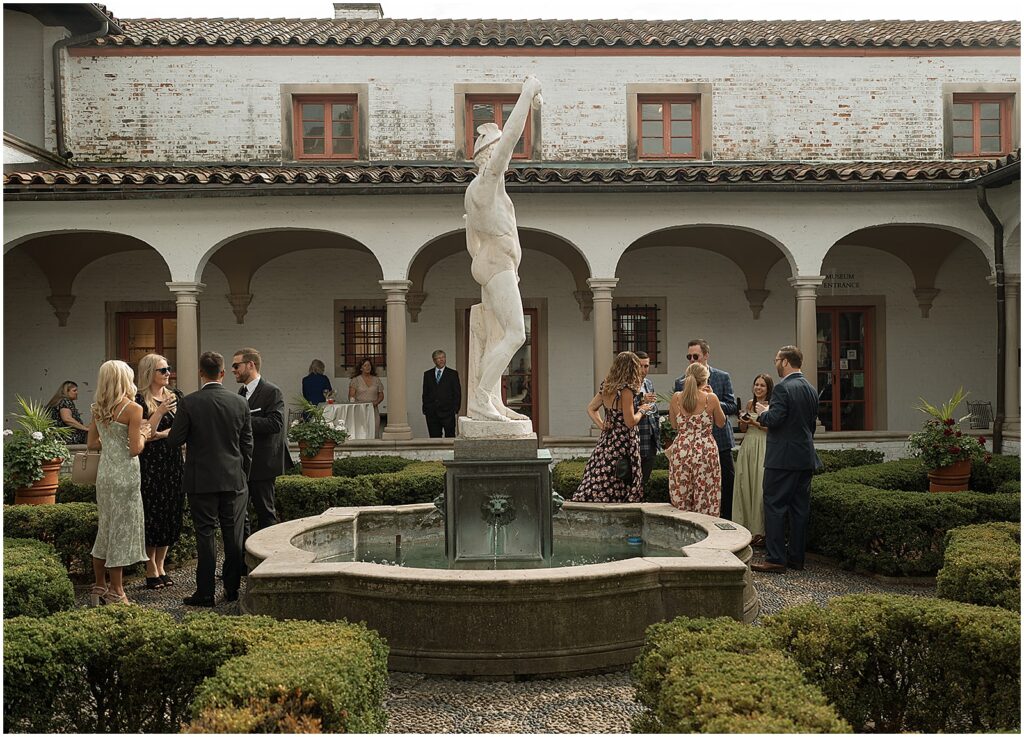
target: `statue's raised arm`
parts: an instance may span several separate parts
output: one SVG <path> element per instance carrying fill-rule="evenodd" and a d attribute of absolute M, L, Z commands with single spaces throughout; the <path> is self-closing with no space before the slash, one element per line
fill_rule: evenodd
<path fill-rule="evenodd" d="M 496 124 L 490 123 L 482 125 L 478 128 L 479 138 L 474 149 L 474 159 L 479 151 L 493 143 L 494 149 L 489 158 L 488 165 L 480 169 L 480 176 L 503 176 L 512 159 L 515 147 L 524 130 L 531 105 L 536 108 L 541 104 L 541 82 L 535 77 L 531 75 L 525 78 L 520 95 L 503 128 L 499 129 Z"/>

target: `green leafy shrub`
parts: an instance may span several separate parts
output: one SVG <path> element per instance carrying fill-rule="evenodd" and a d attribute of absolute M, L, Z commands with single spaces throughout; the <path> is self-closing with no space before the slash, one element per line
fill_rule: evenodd
<path fill-rule="evenodd" d="M 283 521 L 319 515 L 331 507 L 376 505 L 381 503 L 379 494 L 365 477 L 350 478 L 342 477 L 309 478 L 304 476 L 284 475 L 275 479 L 275 504 L 279 519 Z"/>
<path fill-rule="evenodd" d="M 811 604 L 787 609 L 765 621 L 765 627 L 769 630 L 856 731 L 899 732 L 973 732 L 1018 731 L 1020 726 L 1020 614 L 995 607 L 984 607 L 925 597 L 886 595 L 852 595 L 832 599 L 826 609 Z"/>
<path fill-rule="evenodd" d="M 919 459 L 901 459 L 884 463 L 855 467 L 848 467 L 816 477 L 812 483 L 812 489 L 823 489 L 831 486 L 851 483 L 863 485 L 879 489 L 926 492 L 928 491 L 927 473 Z"/>
<path fill-rule="evenodd" d="M 1021 493 L 1021 483 L 1020 479 L 1008 479 L 1002 482 L 996 489 L 997 493 Z"/>
<path fill-rule="evenodd" d="M 1010 455 L 992 455 L 990 463 L 973 463 L 969 488 L 974 491 L 1003 493 L 1002 486 L 1008 482 L 1016 483 L 1015 487 L 1011 486 L 1007 491 L 1020 491 L 1021 466 L 1019 457 Z"/>
<path fill-rule="evenodd" d="M 856 448 L 858 449 L 841 449 L 817 450 L 818 455 L 824 467 L 816 473 L 829 473 L 845 468 L 862 466 L 882 463 L 885 455 L 880 451 Z"/>
<path fill-rule="evenodd" d="M 5 537 L 30 538 L 50 543 L 55 549 L 63 566 L 70 572 L 90 572 L 92 564 L 91 550 L 94 543 L 98 525 L 97 505 L 83 502 L 47 505 L 15 505 L 5 506 L 3 512 L 3 533 Z"/>
<path fill-rule="evenodd" d="M 650 503 L 669 503 L 669 473 L 665 470 L 653 470 L 645 491 L 644 501 Z"/>
<path fill-rule="evenodd" d="M 397 472 L 412 464 L 417 463 L 414 460 L 395 456 L 354 456 L 336 459 L 333 464 L 333 476 L 349 477 Z"/>
<path fill-rule="evenodd" d="M 182 733 L 210 734 L 215 733 L 244 734 L 262 734 L 271 733 L 290 734 L 323 732 L 318 705 L 314 699 L 303 695 L 299 689 L 289 690 L 279 685 L 269 698 L 251 698 L 240 705 L 204 708 L 198 716 L 183 729 Z"/>
<path fill-rule="evenodd" d="M 773 637 L 763 629 L 751 627 L 727 618 L 695 619 L 681 617 L 671 622 L 655 624 L 648 629 L 643 650 L 632 670 L 637 700 L 648 709 L 633 721 L 633 732 L 706 733 L 792 732 L 798 733 L 849 732 L 849 727 L 840 719 L 819 690 L 806 682 L 797 665 L 780 652 Z"/>
<path fill-rule="evenodd" d="M 3 562 L 3 615 L 5 619 L 21 615 L 33 617 L 41 617 L 74 607 L 74 592 L 67 571 L 61 563 L 53 546 L 40 540 L 5 538 L 3 542 L 4 549 Z"/>
<path fill-rule="evenodd" d="M 568 501 L 576 493 L 582 480 L 586 459 L 578 459 L 574 458 L 555 464 L 551 473 L 552 489 Z"/>
<path fill-rule="evenodd" d="M 378 493 L 382 504 L 394 505 L 430 502 L 445 491 L 445 468 L 440 462 L 415 462 L 394 473 L 382 473 L 361 477 L 366 479 Z"/>
<path fill-rule="evenodd" d="M 96 503 L 96 490 L 94 485 L 76 484 L 72 481 L 70 476 L 61 476 L 59 481 L 56 499 L 57 503 L 82 502 Z"/>
<path fill-rule="evenodd" d="M 937 594 L 942 598 L 982 605 L 999 606 L 1020 612 L 1021 564 L 1020 525 L 1009 523 L 990 523 L 956 528 L 947 533 L 943 568 L 937 574 Z"/>

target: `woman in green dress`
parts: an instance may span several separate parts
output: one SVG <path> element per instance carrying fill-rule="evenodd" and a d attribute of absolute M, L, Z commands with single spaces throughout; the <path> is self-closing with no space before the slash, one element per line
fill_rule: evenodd
<path fill-rule="evenodd" d="M 752 545 L 758 548 L 764 544 L 763 479 L 766 447 L 766 430 L 753 419 L 745 422 L 741 417 L 739 427 L 744 436 L 737 457 L 732 520 L 745 527 L 753 534 Z M 754 416 L 768 409 L 774 382 L 768 374 L 759 374 L 754 381 L 752 390 L 753 398 L 747 403 L 746 411 Z"/>

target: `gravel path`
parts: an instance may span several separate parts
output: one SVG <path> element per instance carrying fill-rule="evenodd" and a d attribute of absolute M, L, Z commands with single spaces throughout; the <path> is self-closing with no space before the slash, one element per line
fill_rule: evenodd
<path fill-rule="evenodd" d="M 628 670 L 600 675 L 518 681 L 482 681 L 392 672 L 391 689 L 386 705 L 391 733 L 629 733 L 631 718 L 642 710 L 635 700 Z M 843 570 L 823 561 L 809 560 L 805 571 L 782 574 L 753 574 L 762 604 L 760 619 L 787 607 L 810 602 L 824 603 L 834 596 L 855 593 L 893 593 L 934 596 L 934 585 L 893 584 Z M 188 611 L 200 611 L 183 605 L 181 599 L 195 591 L 195 564 L 188 564 L 170 573 L 177 585 L 162 590 L 147 591 L 141 577 L 126 582 L 128 598 L 142 606 L 165 611 L 180 620 Z M 224 603 L 221 585 L 218 580 L 216 612 L 227 615 L 239 614 L 238 603 Z M 78 604 L 87 604 L 87 585 L 77 591 Z"/>

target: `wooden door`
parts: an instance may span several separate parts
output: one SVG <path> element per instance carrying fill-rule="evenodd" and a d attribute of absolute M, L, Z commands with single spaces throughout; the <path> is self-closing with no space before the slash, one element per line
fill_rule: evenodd
<path fill-rule="evenodd" d="M 819 396 L 819 419 L 827 431 L 873 430 L 873 337 L 874 307 L 826 307 L 818 306 L 817 311 L 817 385 Z"/>

